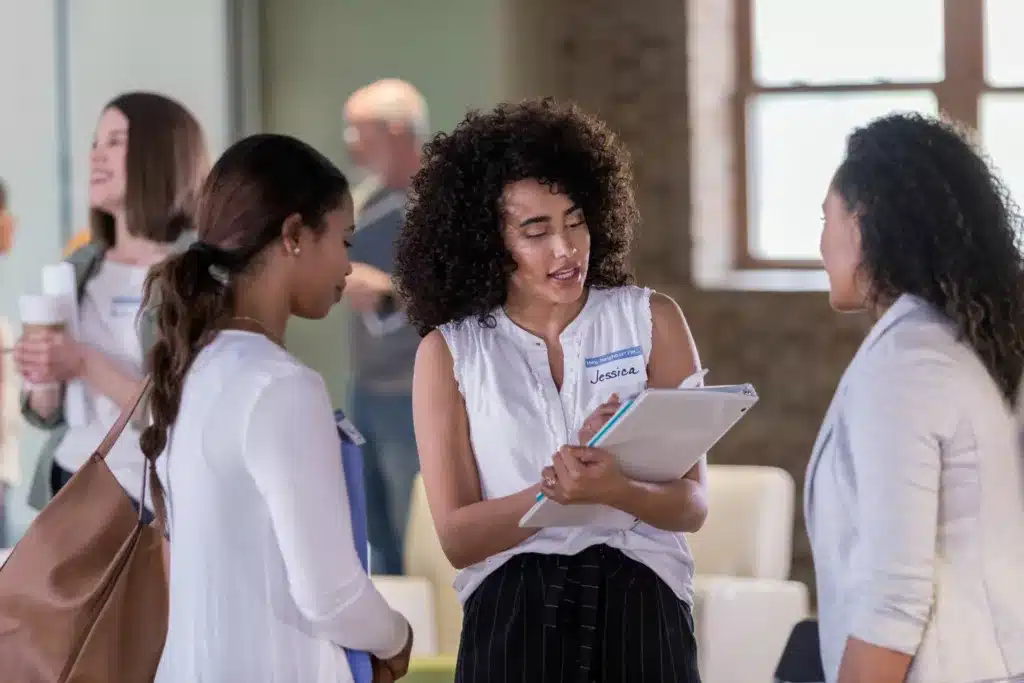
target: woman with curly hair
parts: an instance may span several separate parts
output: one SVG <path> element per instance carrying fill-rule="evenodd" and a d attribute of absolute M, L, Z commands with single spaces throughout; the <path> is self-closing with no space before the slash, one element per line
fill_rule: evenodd
<path fill-rule="evenodd" d="M 672 299 L 632 285 L 626 255 L 638 220 L 627 153 L 606 126 L 575 108 L 544 100 L 501 106 L 489 114 L 471 113 L 451 134 L 439 136 L 425 148 L 424 164 L 415 178 L 406 225 L 398 243 L 395 271 L 408 316 L 424 336 L 416 360 L 413 391 L 415 429 L 428 501 L 443 549 L 459 573 L 455 586 L 466 611 L 455 680 L 464 683 L 527 678 L 538 681 L 699 681 L 691 611 L 693 561 L 682 532 L 699 530 L 707 514 L 706 467 L 703 461 L 678 482 L 655 486 L 626 478 L 608 452 L 583 446 L 625 397 L 647 387 L 675 387 L 700 365 L 683 313 Z M 542 493 L 563 504 L 599 503 L 614 507 L 636 520 L 629 532 L 592 527 L 523 529 L 517 523 Z"/>
<path fill-rule="evenodd" d="M 948 682 L 1001 681 L 1024 675 L 1024 595 L 1019 586 L 1024 557 L 1024 465 L 1019 450 L 1011 406 L 1024 367 L 1024 265 L 1017 240 L 1020 223 L 1016 208 L 983 159 L 952 126 L 923 116 L 898 114 L 879 119 L 853 133 L 825 200 L 821 251 L 830 282 L 830 302 L 838 312 L 868 310 L 878 319 L 843 377 L 815 445 L 806 479 L 805 505 L 817 579 L 822 657 L 828 683 Z"/>

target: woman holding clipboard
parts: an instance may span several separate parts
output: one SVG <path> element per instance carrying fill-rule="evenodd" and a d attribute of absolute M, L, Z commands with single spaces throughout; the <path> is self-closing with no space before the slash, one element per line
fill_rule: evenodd
<path fill-rule="evenodd" d="M 583 446 L 615 410 L 619 399 L 648 387 L 676 387 L 699 367 L 698 355 L 682 312 L 672 299 L 632 285 L 625 260 L 638 219 L 627 153 L 605 125 L 574 108 L 546 100 L 501 106 L 488 114 L 472 113 L 449 135 L 442 135 L 426 146 L 423 167 L 415 178 L 406 226 L 397 244 L 396 275 L 409 318 L 424 335 L 416 360 L 413 394 L 415 430 L 427 496 L 443 549 L 460 572 L 455 586 L 466 610 L 455 681 L 469 683 L 500 680 L 689 682 L 699 680 L 691 610 L 693 561 L 682 533 L 699 530 L 707 514 L 706 467 L 702 459 L 682 480 L 651 486 L 625 478 L 608 452 Z M 562 503 L 604 503 L 635 516 L 637 525 L 627 531 L 586 527 L 523 529 L 517 524 L 542 492 Z"/>

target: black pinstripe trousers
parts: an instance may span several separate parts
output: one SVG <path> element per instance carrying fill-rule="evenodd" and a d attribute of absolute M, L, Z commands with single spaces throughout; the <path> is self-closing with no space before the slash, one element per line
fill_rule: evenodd
<path fill-rule="evenodd" d="M 513 558 L 485 579 L 467 601 L 454 682 L 458 683 L 700 683 L 691 611 L 649 568 L 604 545 L 595 545 L 574 556 L 525 554 Z"/>

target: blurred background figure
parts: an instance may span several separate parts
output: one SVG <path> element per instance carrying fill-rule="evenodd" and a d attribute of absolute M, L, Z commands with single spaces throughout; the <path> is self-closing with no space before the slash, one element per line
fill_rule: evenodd
<path fill-rule="evenodd" d="M 89 227 L 84 227 L 75 233 L 69 241 L 65 244 L 63 251 L 63 256 L 67 257 L 68 256 L 89 243 L 91 239 L 91 232 Z"/>
<path fill-rule="evenodd" d="M 350 96 L 344 107 L 344 139 L 346 150 L 360 180 L 352 191 L 357 213 L 385 187 L 402 190 L 408 186 L 408 179 L 403 177 L 411 166 L 414 172 L 419 163 L 419 150 L 430 132 L 426 101 L 415 87 L 399 79 L 383 79 L 358 90 Z M 408 139 L 403 139 L 402 131 L 411 132 L 414 145 L 408 144 Z"/>
<path fill-rule="evenodd" d="M 195 202 L 209 163 L 204 136 L 197 119 L 180 103 L 156 93 L 132 92 L 118 96 L 104 107 L 95 130 L 90 159 L 89 192 L 91 241 L 67 257 L 74 268 L 79 299 L 79 335 L 77 339 L 61 331 L 34 331 L 19 338 L 14 355 L 20 374 L 33 385 L 25 394 L 22 413 L 30 424 L 50 432 L 37 461 L 29 504 L 40 509 L 89 457 L 124 408 L 131 403 L 143 374 L 143 361 L 154 336 L 146 315 L 139 319 L 143 283 L 150 268 L 192 240 Z M 133 498 L 140 490 L 145 464 L 133 426 L 111 449 L 105 462 Z M 87 389 L 87 416 L 84 424 L 68 425 L 63 409 L 63 387 L 71 380 L 83 380 Z"/>
<path fill-rule="evenodd" d="M 17 432 L 20 425 L 16 373 L 11 354 L 6 352 L 13 343 L 10 326 L 6 318 L 0 315 L 0 344 L 5 351 L 0 364 L 0 549 L 7 547 L 11 540 L 7 529 L 5 509 L 7 491 L 18 484 L 20 479 L 19 474 L 20 469 Z M 13 246 L 15 227 L 15 220 L 9 206 L 9 194 L 5 183 L 0 179 L 0 256 L 6 256 Z"/>
<path fill-rule="evenodd" d="M 0 364 L 0 550 L 13 544 L 14 540 L 7 521 L 6 509 L 10 490 L 20 484 L 20 458 L 19 439 L 21 424 L 19 405 L 19 389 L 17 373 L 11 353 L 7 352 L 14 342 L 10 325 L 5 317 L 0 317 L 0 341 L 5 351 Z"/>
<path fill-rule="evenodd" d="M 1 179 L 0 182 L 0 255 L 6 255 L 13 246 L 13 242 L 16 225 L 14 217 L 9 207 L 9 200 L 7 187 Z"/>
<path fill-rule="evenodd" d="M 413 366 L 419 337 L 401 312 L 391 279 L 394 262 L 395 242 L 404 224 L 407 189 L 420 164 L 421 147 L 429 129 L 425 99 L 411 84 L 395 79 L 385 79 L 357 90 L 345 105 L 347 150 L 365 178 L 356 191 L 362 195 L 351 252 L 353 271 L 347 282 L 346 295 L 356 315 L 351 322 L 351 379 L 350 418 L 368 441 L 364 448 L 371 566 L 376 574 L 402 574 L 402 549 L 412 486 L 419 469 L 412 419 L 411 395 Z"/>

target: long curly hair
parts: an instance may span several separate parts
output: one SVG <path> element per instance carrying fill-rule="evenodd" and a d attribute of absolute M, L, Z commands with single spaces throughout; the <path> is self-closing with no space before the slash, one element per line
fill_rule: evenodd
<path fill-rule="evenodd" d="M 973 347 L 1009 402 L 1015 402 L 1024 364 L 1024 268 L 1020 240 L 1021 219 L 1017 205 L 984 158 L 957 127 L 943 121 L 916 114 L 892 114 L 854 131 L 848 139 L 845 157 L 832 183 L 849 210 L 857 215 L 861 234 L 862 268 L 871 285 L 870 296 L 873 303 L 889 303 L 905 292 L 931 302 L 952 320 L 962 338 Z"/>
<path fill-rule="evenodd" d="M 507 300 L 509 276 L 517 267 L 503 240 L 503 192 L 510 183 L 532 178 L 566 193 L 582 210 L 590 230 L 591 247 L 586 285 L 598 288 L 618 287 L 633 281 L 626 261 L 632 237 L 639 219 L 632 188 L 632 173 L 627 151 L 604 123 L 582 112 L 577 106 L 546 99 L 501 105 L 489 113 L 472 112 L 449 134 L 441 133 L 425 146 L 423 163 L 412 184 L 406 222 L 397 243 L 394 276 L 410 322 L 424 335 L 441 324 L 475 317 L 482 325 L 494 325 L 490 312 Z"/>

